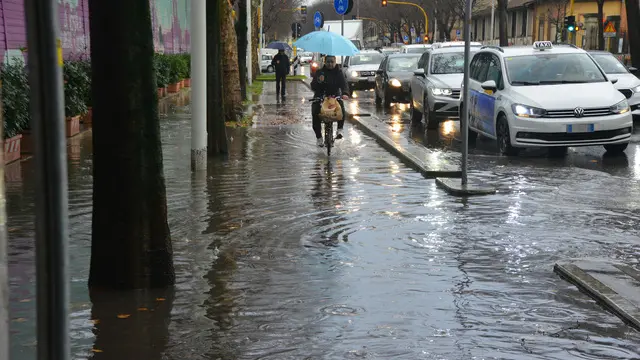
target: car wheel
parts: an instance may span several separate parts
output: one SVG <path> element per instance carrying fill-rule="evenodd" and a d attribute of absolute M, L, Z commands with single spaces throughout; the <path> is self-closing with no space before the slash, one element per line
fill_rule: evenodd
<path fill-rule="evenodd" d="M 273 66 L 268 66 L 267 68 L 267 72 L 269 73 L 273 72 Z"/>
<path fill-rule="evenodd" d="M 423 112 L 424 120 L 426 128 L 431 130 L 436 129 L 437 129 L 439 124 L 436 118 L 435 117 L 434 112 L 429 109 L 428 100 L 425 96 L 425 98 L 423 101 Z"/>
<path fill-rule="evenodd" d="M 476 143 L 478 137 L 478 133 L 470 128 L 468 128 L 468 139 L 469 143 L 474 144 Z"/>
<path fill-rule="evenodd" d="M 612 144 L 604 145 L 605 151 L 606 149 L 607 154 L 619 154 L 625 151 L 628 146 L 628 142 L 623 144 Z"/>
<path fill-rule="evenodd" d="M 387 109 L 391 107 L 391 103 L 390 99 L 386 90 L 383 90 L 383 107 Z"/>
<path fill-rule="evenodd" d="M 561 147 L 550 147 L 548 150 L 548 155 L 551 157 L 563 157 L 567 155 L 568 151 L 568 147 L 564 146 L 559 146 Z"/>
<path fill-rule="evenodd" d="M 508 122 L 505 116 L 501 115 L 498 119 L 497 126 L 497 142 L 498 150 L 500 154 L 509 156 L 513 156 L 518 155 L 519 149 L 512 146 L 510 140 L 510 132 Z"/>
<path fill-rule="evenodd" d="M 410 116 L 412 123 L 420 123 L 422 119 L 422 113 L 416 109 L 415 110 L 413 98 L 411 96 L 410 105 Z"/>

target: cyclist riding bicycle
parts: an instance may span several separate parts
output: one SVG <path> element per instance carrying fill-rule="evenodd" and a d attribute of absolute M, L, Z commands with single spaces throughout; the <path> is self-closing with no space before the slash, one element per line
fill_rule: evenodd
<path fill-rule="evenodd" d="M 315 98 L 319 98 L 325 96 L 334 96 L 339 97 L 338 102 L 342 108 L 343 120 L 338 121 L 338 127 L 336 139 L 340 139 L 344 136 L 342 133 L 346 116 L 343 100 L 349 99 L 349 89 L 344 74 L 337 65 L 335 56 L 327 55 L 325 61 L 323 68 L 317 70 L 314 75 L 311 85 Z M 322 105 L 318 102 L 313 102 L 312 107 L 312 124 L 313 130 L 316 136 L 318 146 L 322 147 L 324 144 L 322 137 L 321 121 L 319 115 Z"/>

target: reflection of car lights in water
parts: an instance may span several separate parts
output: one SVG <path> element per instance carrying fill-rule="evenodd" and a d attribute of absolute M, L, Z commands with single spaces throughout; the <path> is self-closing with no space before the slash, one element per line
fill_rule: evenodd
<path fill-rule="evenodd" d="M 392 121 L 395 122 L 399 122 L 400 120 L 400 115 L 396 114 L 392 115 Z"/>
<path fill-rule="evenodd" d="M 398 133 L 396 132 L 400 132 L 402 129 L 402 124 L 398 123 L 393 123 L 391 127 L 392 131 Z"/>
<path fill-rule="evenodd" d="M 358 102 L 356 101 L 351 101 L 349 104 L 350 111 L 348 111 L 352 114 L 357 114 L 358 106 Z"/>
<path fill-rule="evenodd" d="M 360 144 L 360 143 L 362 140 L 360 135 L 355 129 L 351 128 L 349 132 L 349 137 L 351 144 L 356 145 Z"/>
<path fill-rule="evenodd" d="M 352 97 L 352 98 L 356 99 L 354 98 L 358 98 L 358 96 L 356 92 L 354 90 Z"/>
<path fill-rule="evenodd" d="M 408 105 L 401 103 L 397 103 L 396 105 L 399 110 L 402 111 L 406 110 L 406 106 Z"/>
<path fill-rule="evenodd" d="M 455 130 L 454 122 L 452 120 L 448 120 L 448 121 L 443 122 L 442 129 L 442 134 L 444 135 L 448 135 L 452 134 Z"/>

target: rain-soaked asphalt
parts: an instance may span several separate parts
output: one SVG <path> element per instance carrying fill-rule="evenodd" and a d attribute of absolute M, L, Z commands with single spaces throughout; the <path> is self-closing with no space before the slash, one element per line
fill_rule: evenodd
<path fill-rule="evenodd" d="M 555 260 L 591 256 L 618 259 L 638 268 L 640 220 L 640 156 L 634 143 L 625 162 L 603 160 L 600 150 L 572 152 L 565 161 L 534 156 L 511 160 L 488 153 L 474 161 L 475 175 L 499 187 L 499 194 L 463 200 L 449 196 L 381 148 L 376 142 L 347 123 L 347 134 L 329 161 L 322 150 L 314 147 L 306 86 L 290 82 L 287 103 L 276 105 L 273 84 L 266 83 L 263 111 L 254 128 L 230 130 L 231 153 L 227 159 L 211 160 L 207 172 L 190 175 L 190 132 L 188 106 L 164 105 L 162 123 L 168 202 L 178 283 L 175 290 L 111 294 L 88 294 L 86 287 L 89 264 L 91 205 L 91 136 L 73 138 L 69 167 L 71 244 L 72 340 L 74 359 L 385 359 L 634 359 L 640 357 L 640 334 L 596 305 L 574 287 L 552 273 Z M 10 236 L 12 359 L 33 359 L 35 338 L 34 328 L 33 167 L 28 161 L 9 174 L 7 188 Z"/>

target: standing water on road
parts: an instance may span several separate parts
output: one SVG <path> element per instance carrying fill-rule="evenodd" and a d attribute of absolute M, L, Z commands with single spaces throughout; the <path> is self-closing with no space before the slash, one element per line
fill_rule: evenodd
<path fill-rule="evenodd" d="M 554 261 L 575 257 L 604 256 L 638 266 L 640 184 L 636 181 L 578 168 L 547 169 L 488 167 L 481 175 L 499 187 L 499 194 L 465 200 L 446 195 L 431 181 L 411 170 L 350 124 L 330 159 L 314 143 L 309 104 L 310 92 L 301 84 L 290 82 L 287 103 L 275 102 L 275 85 L 267 82 L 258 119 L 251 129 L 229 129 L 230 153 L 227 159 L 212 159 L 206 172 L 190 174 L 190 118 L 183 97 L 163 109 L 162 125 L 167 192 L 178 284 L 174 290 L 89 295 L 86 287 L 89 265 L 91 206 L 91 136 L 71 140 L 69 173 L 71 230 L 72 343 L 74 359 L 346 359 L 350 358 L 441 359 L 630 359 L 640 357 L 640 335 L 552 273 Z M 33 163 L 23 162 L 21 178 L 7 184 L 10 235 L 12 359 L 31 359 L 35 351 L 33 215 Z"/>

